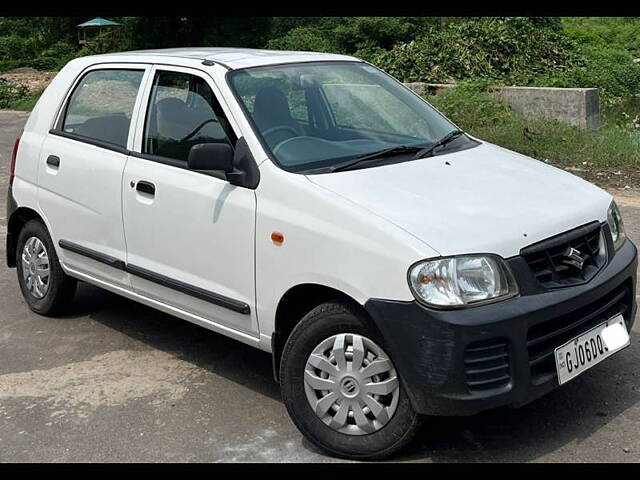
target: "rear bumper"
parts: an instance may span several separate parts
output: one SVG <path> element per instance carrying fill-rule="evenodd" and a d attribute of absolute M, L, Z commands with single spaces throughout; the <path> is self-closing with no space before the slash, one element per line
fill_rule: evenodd
<path fill-rule="evenodd" d="M 535 294 L 518 296 L 501 302 L 464 310 L 446 311 L 427 308 L 416 302 L 403 302 L 375 299 L 370 300 L 364 305 L 383 337 L 415 408 L 421 414 L 442 415 L 470 415 L 486 409 L 508 405 L 518 408 L 558 387 L 553 349 L 616 314 L 622 313 L 630 331 L 636 311 L 635 291 L 636 287 L 637 250 L 631 241 L 627 242 L 589 283 Z"/>
<path fill-rule="evenodd" d="M 12 268 L 16 267 L 15 250 L 17 239 L 15 236 L 9 223 L 14 213 L 18 208 L 17 203 L 13 195 L 11 184 L 7 189 L 6 210 L 6 240 L 5 238 L 6 246 L 5 252 L 6 256 L 6 262 L 8 267 Z"/>

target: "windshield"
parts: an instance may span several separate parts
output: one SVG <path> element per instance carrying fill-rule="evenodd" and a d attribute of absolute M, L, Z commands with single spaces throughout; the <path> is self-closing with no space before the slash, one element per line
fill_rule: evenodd
<path fill-rule="evenodd" d="M 350 160 L 388 150 L 388 155 L 405 154 L 403 159 L 411 159 L 405 155 L 414 147 L 413 151 L 430 146 L 458 128 L 428 104 L 396 81 L 376 68 L 361 62 L 319 62 L 250 68 L 229 72 L 229 83 L 277 164 L 288 171 L 299 171 L 329 168 Z"/>

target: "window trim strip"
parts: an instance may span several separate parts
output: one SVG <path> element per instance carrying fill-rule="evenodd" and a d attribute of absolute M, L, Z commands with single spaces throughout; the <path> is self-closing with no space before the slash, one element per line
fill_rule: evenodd
<path fill-rule="evenodd" d="M 50 134 L 73 140 L 109 150 L 126 155 L 130 155 L 132 152 L 125 147 L 109 142 L 104 141 L 85 136 L 54 129 L 48 131 Z"/>

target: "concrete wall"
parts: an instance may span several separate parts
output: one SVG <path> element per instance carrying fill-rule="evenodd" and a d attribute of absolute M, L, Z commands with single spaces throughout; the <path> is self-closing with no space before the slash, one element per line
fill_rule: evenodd
<path fill-rule="evenodd" d="M 541 87 L 497 87 L 488 92 L 495 98 L 506 103 L 515 111 L 521 113 L 556 119 L 578 127 L 582 129 L 590 130 L 597 129 L 600 124 L 600 109 L 599 90 L 595 88 L 563 88 Z M 456 87 L 451 84 L 431 84 L 419 82 L 405 84 L 420 95 L 436 94 L 441 91 Z"/>

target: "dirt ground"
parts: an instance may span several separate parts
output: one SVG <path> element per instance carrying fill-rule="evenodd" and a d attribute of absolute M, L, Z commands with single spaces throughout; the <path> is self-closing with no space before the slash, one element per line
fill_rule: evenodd
<path fill-rule="evenodd" d="M 593 167 L 583 168 L 577 168 L 566 168 L 566 170 L 589 181 L 603 188 L 616 193 L 616 195 L 626 192 L 640 192 L 640 170 L 636 169 L 623 170 L 617 169 L 597 169 Z"/>
<path fill-rule="evenodd" d="M 12 83 L 22 84 L 26 86 L 30 93 L 44 89 L 51 81 L 58 72 L 44 72 L 36 70 L 32 68 L 25 67 L 11 70 L 0 74 L 0 78 Z"/>

